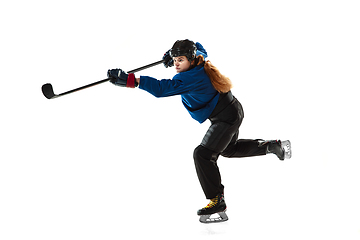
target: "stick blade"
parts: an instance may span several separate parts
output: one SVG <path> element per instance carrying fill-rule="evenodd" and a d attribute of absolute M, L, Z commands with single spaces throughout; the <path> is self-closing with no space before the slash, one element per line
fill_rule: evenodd
<path fill-rule="evenodd" d="M 50 83 L 46 83 L 48 84 L 44 84 L 42 87 L 42 90 L 43 94 L 47 99 L 51 99 L 55 97 L 56 95 L 54 93 L 52 85 Z"/>

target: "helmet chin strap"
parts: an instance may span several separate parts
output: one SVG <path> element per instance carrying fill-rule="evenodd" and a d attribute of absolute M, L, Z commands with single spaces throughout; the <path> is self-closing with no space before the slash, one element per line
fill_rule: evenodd
<path fill-rule="evenodd" d="M 196 61 L 196 55 L 195 58 L 193 58 L 190 62 L 190 66 L 188 70 L 186 71 L 188 71 L 196 67 L 197 66 Z"/>

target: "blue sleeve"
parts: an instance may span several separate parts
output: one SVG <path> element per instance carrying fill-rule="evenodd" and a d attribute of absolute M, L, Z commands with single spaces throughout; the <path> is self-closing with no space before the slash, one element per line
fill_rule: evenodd
<path fill-rule="evenodd" d="M 140 76 L 140 83 L 139 88 L 148 92 L 156 97 L 160 98 L 161 97 L 166 97 L 170 96 L 179 95 L 189 92 L 192 88 L 191 84 L 187 84 L 179 78 L 174 78 L 173 80 L 167 79 L 158 80 L 154 78 L 146 76 Z"/>
<path fill-rule="evenodd" d="M 198 42 L 196 42 L 197 52 L 196 51 L 196 56 L 203 55 L 204 59 L 208 56 L 206 51 L 202 45 Z"/>

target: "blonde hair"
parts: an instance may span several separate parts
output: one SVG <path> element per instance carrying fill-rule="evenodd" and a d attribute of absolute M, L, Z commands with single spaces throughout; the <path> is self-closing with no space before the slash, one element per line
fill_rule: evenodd
<path fill-rule="evenodd" d="M 222 93 L 226 93 L 230 91 L 232 87 L 232 85 L 231 80 L 227 77 L 221 74 L 219 70 L 209 61 L 209 60 L 205 62 L 204 67 L 206 73 L 210 79 L 213 86 L 218 92 Z M 198 65 L 204 63 L 204 57 L 201 55 L 199 55 L 196 60 L 196 65 Z"/>

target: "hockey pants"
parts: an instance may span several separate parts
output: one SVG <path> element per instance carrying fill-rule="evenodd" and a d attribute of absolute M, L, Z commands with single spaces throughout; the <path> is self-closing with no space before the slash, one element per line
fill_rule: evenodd
<path fill-rule="evenodd" d="M 207 199 L 213 198 L 224 191 L 224 187 L 221 182 L 221 177 L 217 163 L 219 155 L 230 158 L 236 158 L 265 155 L 266 153 L 266 146 L 260 146 L 258 140 L 246 139 L 238 139 L 239 129 L 240 126 L 244 117 L 243 109 L 239 101 L 238 101 L 230 92 L 221 96 L 215 109 L 209 118 L 211 124 L 201 143 L 194 151 L 194 159 L 196 171 L 202 188 Z"/>

